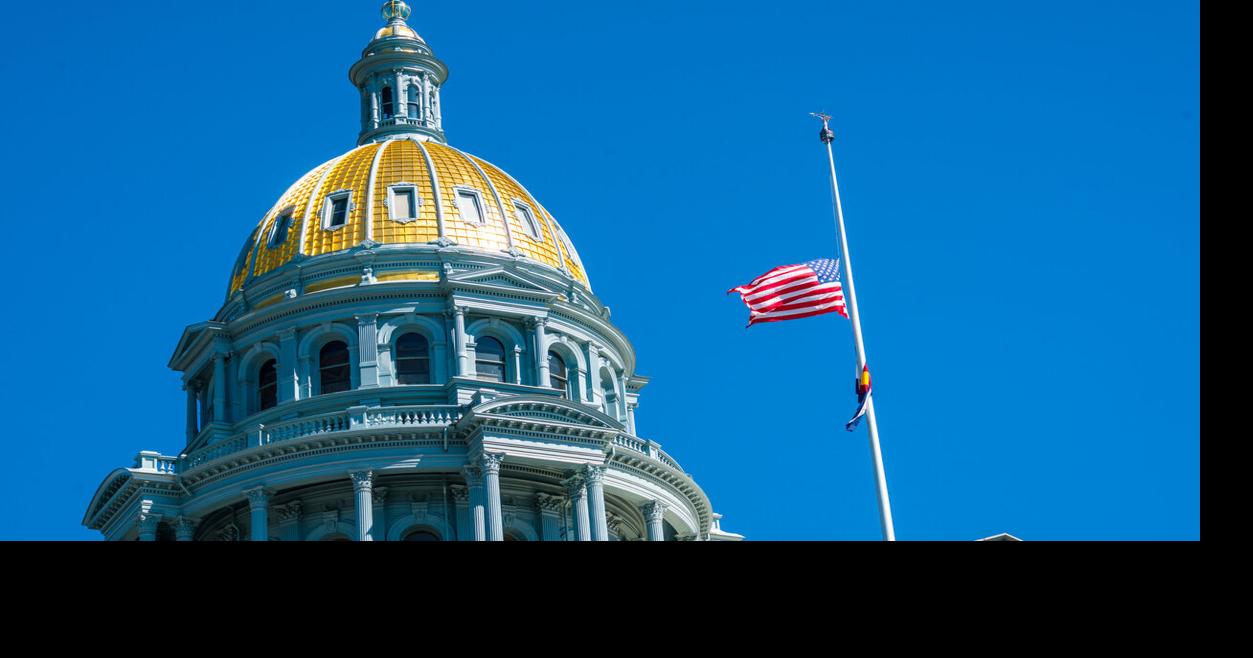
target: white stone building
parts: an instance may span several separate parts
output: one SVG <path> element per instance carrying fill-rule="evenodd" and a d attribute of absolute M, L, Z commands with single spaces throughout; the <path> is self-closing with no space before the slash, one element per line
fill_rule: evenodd
<path fill-rule="evenodd" d="M 232 270 L 225 303 L 212 319 L 186 328 L 168 365 L 184 375 L 187 447 L 177 456 L 141 451 L 132 466 L 109 473 L 91 501 L 82 523 L 112 540 L 722 540 L 742 538 L 722 531 L 707 495 L 658 444 L 635 434 L 637 398 L 648 379 L 636 373 L 633 348 L 594 293 L 577 251 L 559 224 L 524 186 L 493 164 L 446 145 L 438 100 L 449 70 L 407 23 L 409 6 L 394 0 L 383 5 L 385 24 L 349 71 L 362 99 L 359 146 L 300 177 L 278 200 L 247 239 Z"/>

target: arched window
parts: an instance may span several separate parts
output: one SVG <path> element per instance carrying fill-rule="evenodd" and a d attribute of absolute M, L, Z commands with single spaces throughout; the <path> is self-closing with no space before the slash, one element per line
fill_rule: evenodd
<path fill-rule="evenodd" d="M 270 359 L 261 364 L 258 374 L 258 410 L 265 410 L 277 405 L 277 379 L 276 360 Z"/>
<path fill-rule="evenodd" d="M 351 385 L 349 354 L 347 345 L 341 341 L 332 341 L 321 348 L 319 355 L 319 371 L 320 393 L 325 394 L 349 390 Z"/>
<path fill-rule="evenodd" d="M 505 353 L 503 345 L 496 338 L 484 337 L 477 341 L 476 350 L 476 372 L 479 379 L 502 382 L 505 378 Z"/>
<path fill-rule="evenodd" d="M 391 87 L 384 87 L 381 94 L 382 100 L 382 113 L 384 119 L 390 119 L 393 115 L 393 93 Z"/>
<path fill-rule="evenodd" d="M 406 333 L 397 340 L 395 350 L 397 383 L 401 385 L 431 384 L 429 348 L 428 341 L 423 335 L 416 333 Z"/>
<path fill-rule="evenodd" d="M 563 391 L 563 397 L 570 397 L 568 394 L 568 378 L 566 366 L 563 359 L 559 355 L 551 351 L 548 354 L 548 365 L 550 377 L 549 387 Z"/>
<path fill-rule="evenodd" d="M 419 119 L 419 107 L 418 90 L 415 85 L 410 85 L 407 89 L 408 112 L 407 116 L 412 119 Z"/>
<path fill-rule="evenodd" d="M 441 541 L 440 537 L 430 531 L 420 529 L 409 533 L 403 537 L 402 541 Z"/>
<path fill-rule="evenodd" d="M 601 384 L 604 402 L 604 410 L 606 414 L 616 418 L 618 417 L 617 408 L 617 395 L 614 381 L 611 374 L 606 370 L 602 369 L 601 374 Z"/>

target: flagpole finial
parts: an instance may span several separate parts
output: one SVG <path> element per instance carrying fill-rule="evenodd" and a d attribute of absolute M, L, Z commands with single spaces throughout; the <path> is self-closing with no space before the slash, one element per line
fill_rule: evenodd
<path fill-rule="evenodd" d="M 829 127 L 828 123 L 832 117 L 824 113 L 810 113 L 811 116 L 817 118 L 823 122 L 823 127 L 820 131 L 819 136 L 821 141 L 826 144 L 830 144 L 834 139 L 834 133 Z"/>

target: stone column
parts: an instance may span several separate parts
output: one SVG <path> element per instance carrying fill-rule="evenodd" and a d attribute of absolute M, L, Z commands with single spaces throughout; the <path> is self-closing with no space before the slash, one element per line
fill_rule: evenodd
<path fill-rule="evenodd" d="M 459 541 L 467 541 L 473 539 L 473 534 L 471 530 L 470 524 L 469 501 L 470 497 L 468 488 L 461 485 L 450 485 L 450 489 L 454 499 L 456 531 L 456 539 Z"/>
<path fill-rule="evenodd" d="M 548 364 L 546 342 L 546 318 L 532 318 L 534 334 L 537 386 L 549 387 L 551 383 L 551 378 Z"/>
<path fill-rule="evenodd" d="M 543 493 L 536 493 L 536 503 L 541 517 L 541 541 L 556 541 L 560 539 L 558 530 L 561 510 L 565 500 L 559 496 L 555 496 Z"/>
<path fill-rule="evenodd" d="M 222 352 L 215 352 L 213 356 L 213 379 L 214 395 L 213 406 L 215 422 L 227 422 L 226 407 L 227 383 L 225 362 L 226 354 Z"/>
<path fill-rule="evenodd" d="M 522 384 L 521 377 L 521 357 L 523 350 L 521 346 L 514 345 L 513 354 L 513 383 L 518 384 Z"/>
<path fill-rule="evenodd" d="M 566 481 L 567 490 L 574 512 L 576 531 L 578 541 L 591 541 L 591 535 L 586 484 L 582 477 L 576 475 Z"/>
<path fill-rule="evenodd" d="M 268 541 L 269 537 L 268 528 L 268 513 L 269 503 L 273 492 L 261 486 L 242 491 L 248 498 L 251 513 L 250 528 L 250 541 Z"/>
<path fill-rule="evenodd" d="M 642 507 L 641 509 L 647 521 L 647 532 L 649 541 L 664 541 L 664 529 L 663 525 L 664 513 L 667 508 L 666 504 L 658 500 L 653 500 Z"/>
<path fill-rule="evenodd" d="M 288 329 L 279 332 L 279 357 L 276 364 L 277 400 L 279 404 L 299 398 L 299 376 L 297 366 L 297 351 L 296 330 Z"/>
<path fill-rule="evenodd" d="M 299 523 L 302 512 L 302 501 L 294 500 L 287 504 L 276 506 L 275 510 L 278 518 L 279 534 L 280 539 L 284 541 L 300 541 L 301 537 L 299 529 Z"/>
<path fill-rule="evenodd" d="M 386 541 L 386 529 L 385 506 L 387 487 L 374 487 L 372 490 L 373 524 L 371 535 L 373 541 Z"/>
<path fill-rule="evenodd" d="M 359 388 L 373 388 L 379 386 L 378 365 L 377 314 L 364 314 L 355 316 L 358 321 L 359 371 Z"/>
<path fill-rule="evenodd" d="M 145 500 L 141 502 L 140 509 L 137 519 L 138 531 L 138 537 L 140 541 L 156 541 L 156 536 L 157 528 L 162 518 L 161 514 L 153 513 L 152 508 L 153 504 L 151 500 Z"/>
<path fill-rule="evenodd" d="M 176 541 L 193 541 L 195 530 L 199 522 L 199 519 L 181 516 L 175 520 Z"/>
<path fill-rule="evenodd" d="M 472 537 L 474 541 L 486 541 L 486 512 L 484 506 L 483 481 L 481 470 L 476 466 L 468 466 L 463 468 L 470 495 L 470 514 L 473 531 Z"/>
<path fill-rule="evenodd" d="M 629 434 L 633 436 L 638 436 L 635 424 L 635 410 L 638 405 L 637 403 L 627 404 L 627 426 Z"/>
<path fill-rule="evenodd" d="M 599 407 L 603 397 L 603 393 L 600 382 L 600 347 L 593 342 L 587 344 L 588 368 L 588 376 L 587 381 L 588 389 L 584 397 L 584 401 Z"/>
<path fill-rule="evenodd" d="M 480 466 L 484 475 L 487 511 L 487 540 L 492 541 L 503 541 L 503 518 L 501 506 L 500 486 L 499 475 L 503 454 L 485 453 L 480 457 Z"/>
<path fill-rule="evenodd" d="M 355 505 L 358 529 L 357 541 L 372 541 L 373 515 L 373 509 L 372 492 L 374 476 L 373 471 L 365 470 L 348 473 L 353 483 L 355 496 Z"/>
<path fill-rule="evenodd" d="M 455 326 L 455 339 L 456 343 L 455 347 L 457 354 L 457 376 L 469 376 L 469 364 L 466 349 L 466 337 L 465 328 L 464 309 L 457 305 L 453 310 Z"/>
<path fill-rule="evenodd" d="M 584 476 L 586 480 L 591 518 L 591 529 L 593 541 L 608 541 L 608 531 L 603 489 L 603 478 L 606 470 L 606 466 L 588 465 L 585 470 Z"/>
<path fill-rule="evenodd" d="M 186 427 L 187 441 L 189 446 L 199 433 L 198 418 L 198 391 L 197 387 L 194 383 L 190 382 L 183 386 L 187 394 L 186 407 Z"/>
<path fill-rule="evenodd" d="M 303 355 L 298 358 L 300 366 L 298 370 L 298 375 L 299 398 L 306 399 L 312 396 L 312 370 L 313 358 L 308 355 Z"/>

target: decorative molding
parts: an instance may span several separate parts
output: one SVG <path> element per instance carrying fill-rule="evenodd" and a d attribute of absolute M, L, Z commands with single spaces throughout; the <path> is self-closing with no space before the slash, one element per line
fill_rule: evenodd
<path fill-rule="evenodd" d="M 353 471 L 348 474 L 352 481 L 355 491 L 371 491 L 374 479 L 374 474 L 372 470 L 363 470 L 361 471 Z"/>

